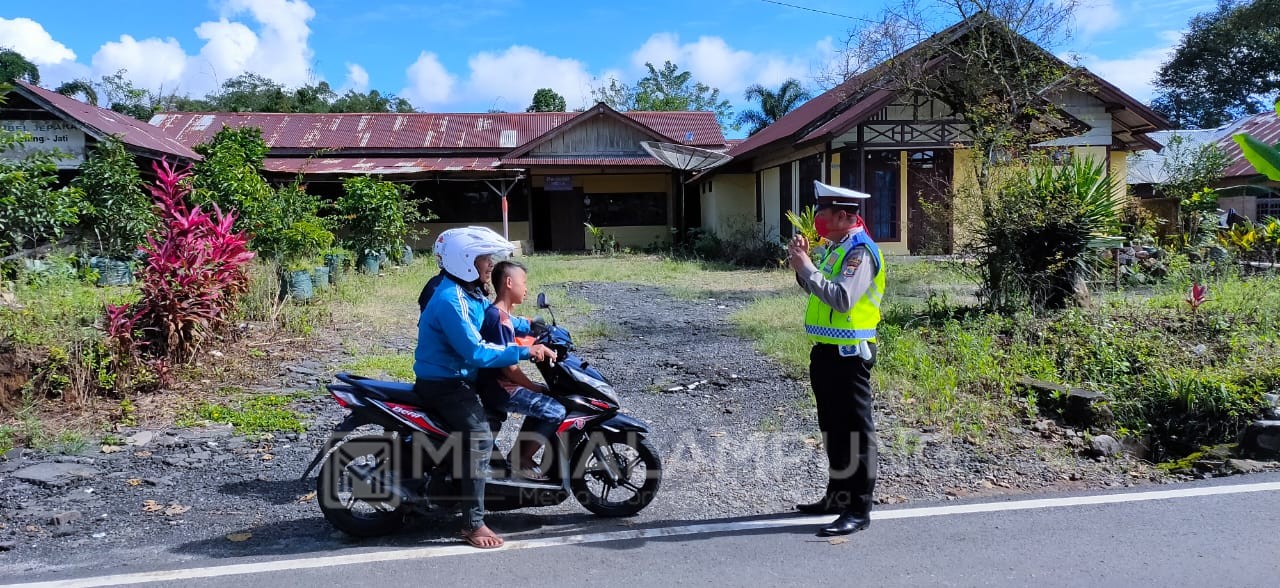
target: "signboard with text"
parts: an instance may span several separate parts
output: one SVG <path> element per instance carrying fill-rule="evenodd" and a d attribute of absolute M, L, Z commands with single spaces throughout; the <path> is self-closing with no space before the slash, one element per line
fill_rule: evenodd
<path fill-rule="evenodd" d="M 545 176 L 544 181 L 544 191 L 571 191 L 574 189 L 572 176 Z"/>
<path fill-rule="evenodd" d="M 63 158 L 58 161 L 58 169 L 72 169 L 77 167 L 84 161 L 85 143 L 85 133 L 74 125 L 60 120 L 0 120 L 0 129 L 9 133 L 22 133 L 27 135 L 26 140 L 13 148 L 3 152 L 0 156 L 9 159 L 20 159 L 31 153 L 58 150 Z"/>

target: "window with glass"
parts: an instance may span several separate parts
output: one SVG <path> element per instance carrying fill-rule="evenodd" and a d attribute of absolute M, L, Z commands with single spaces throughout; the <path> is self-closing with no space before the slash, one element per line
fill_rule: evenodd
<path fill-rule="evenodd" d="M 434 222 L 464 223 L 469 222 L 498 222 L 502 221 L 501 196 L 482 183 L 464 182 L 420 182 L 415 186 L 413 197 L 419 199 L 425 197 L 430 200 L 421 204 L 418 209 L 425 214 L 429 211 L 438 217 Z M 508 193 L 508 220 L 512 222 L 528 221 L 528 200 L 525 187 L 517 186 Z"/>
<path fill-rule="evenodd" d="M 660 192 L 647 192 L 643 193 L 623 193 L 589 194 L 585 197 L 588 202 L 586 208 L 588 216 L 587 222 L 599 227 L 667 225 L 667 194 Z"/>

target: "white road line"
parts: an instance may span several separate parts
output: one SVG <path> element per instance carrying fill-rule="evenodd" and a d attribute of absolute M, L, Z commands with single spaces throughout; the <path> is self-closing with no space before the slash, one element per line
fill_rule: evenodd
<path fill-rule="evenodd" d="M 124 585 L 319 568 L 390 561 L 400 561 L 452 556 L 492 554 L 496 552 L 628 540 L 706 534 L 808 525 L 816 526 L 830 521 L 831 516 L 818 516 L 703 524 L 551 537 L 538 539 L 508 541 L 504 547 L 494 550 L 482 550 L 463 545 L 392 550 L 346 555 L 331 555 L 209 567 L 123 574 L 79 579 L 0 585 L 0 588 L 81 588 Z M 978 513 L 1110 504 L 1274 491 L 1280 491 L 1280 482 L 1188 488 L 1171 490 L 966 504 L 876 511 L 873 515 L 874 520 L 904 519 Z"/>

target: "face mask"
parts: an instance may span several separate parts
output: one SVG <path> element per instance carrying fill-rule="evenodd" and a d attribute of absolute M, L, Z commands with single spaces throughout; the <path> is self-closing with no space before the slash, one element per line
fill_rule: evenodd
<path fill-rule="evenodd" d="M 815 229 L 818 235 L 823 238 L 828 238 L 828 236 L 830 229 L 829 225 L 825 217 L 821 216 L 817 216 L 815 219 Z"/>

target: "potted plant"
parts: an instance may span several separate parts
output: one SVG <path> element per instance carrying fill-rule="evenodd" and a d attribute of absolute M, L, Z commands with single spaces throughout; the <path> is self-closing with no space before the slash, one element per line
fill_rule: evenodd
<path fill-rule="evenodd" d="M 317 265 L 316 261 L 322 251 L 326 250 L 333 244 L 334 236 L 315 219 L 296 221 L 283 231 L 282 239 L 285 253 L 286 287 L 282 290 L 299 301 L 312 298 L 314 282 L 313 271 Z M 326 270 L 321 288 L 328 286 L 328 277 Z"/>

